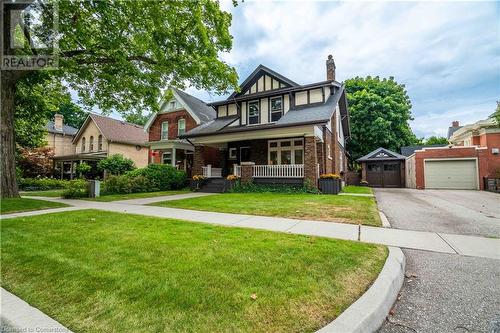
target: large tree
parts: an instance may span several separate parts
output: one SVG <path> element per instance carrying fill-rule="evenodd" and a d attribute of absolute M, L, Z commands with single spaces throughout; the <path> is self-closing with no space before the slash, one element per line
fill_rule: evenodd
<path fill-rule="evenodd" d="M 497 103 L 495 111 L 491 116 L 496 122 L 499 126 L 500 124 L 500 101 L 495 102 Z"/>
<path fill-rule="evenodd" d="M 397 152 L 401 146 L 415 144 L 417 140 L 409 125 L 409 121 L 413 119 L 411 113 L 411 102 L 404 85 L 396 82 L 392 76 L 388 79 L 369 76 L 365 78 L 356 77 L 345 81 L 345 85 L 349 106 L 350 117 L 351 137 L 347 147 L 353 161 L 379 147 L 383 147 Z"/>
<path fill-rule="evenodd" d="M 423 143 L 426 145 L 435 145 L 444 144 L 448 144 L 448 139 L 444 137 L 434 136 L 430 136 L 429 138 L 425 139 Z"/>
<path fill-rule="evenodd" d="M 2 16 L 4 27 L 4 55 L 43 54 L 43 50 L 32 49 L 34 36 L 49 46 L 54 44 L 54 39 L 58 39 L 58 48 L 50 51 L 55 52 L 59 59 L 58 69 L 53 72 L 54 78 L 66 84 L 77 92 L 85 104 L 98 107 L 105 112 L 116 111 L 125 115 L 138 110 L 156 111 L 161 89 L 171 85 L 181 87 L 188 83 L 198 89 L 210 89 L 221 94 L 237 86 L 237 75 L 234 69 L 219 59 L 219 53 L 230 51 L 233 37 L 228 33 L 232 15 L 221 10 L 218 1 L 202 0 L 113 1 L 42 0 L 34 2 L 30 10 L 38 13 L 37 19 L 19 29 L 10 26 L 12 16 L 17 14 L 11 10 L 23 5 L 14 3 L 5 7 Z M 18 83 L 36 72 L 24 70 L 1 70 L 1 188 L 3 197 L 19 196 L 15 175 L 14 144 L 15 95 Z M 14 38 L 26 38 L 25 48 L 13 48 L 10 42 Z M 58 32 L 53 32 L 54 6 L 58 7 Z M 11 31 L 19 34 L 11 37 Z"/>

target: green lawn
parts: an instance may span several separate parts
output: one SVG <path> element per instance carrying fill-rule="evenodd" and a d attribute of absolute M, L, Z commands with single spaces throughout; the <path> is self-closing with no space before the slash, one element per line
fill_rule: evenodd
<path fill-rule="evenodd" d="M 20 193 L 23 196 L 33 196 L 52 197 L 61 197 L 64 190 L 65 189 L 58 189 L 54 190 L 36 191 L 24 191 Z"/>
<path fill-rule="evenodd" d="M 67 207 L 68 205 L 61 203 L 34 199 L 24 198 L 2 198 L 0 204 L 0 213 L 5 214 L 19 212 L 47 209 L 52 208 Z"/>
<path fill-rule="evenodd" d="M 189 190 L 179 190 L 175 191 L 167 191 L 147 192 L 139 193 L 119 194 L 115 194 L 105 195 L 95 198 L 82 198 L 85 200 L 98 201 L 103 202 L 107 202 L 121 200 L 133 199 L 146 198 L 162 196 L 181 194 L 189 193 Z"/>
<path fill-rule="evenodd" d="M 361 295 L 373 282 L 384 263 L 387 253 L 386 247 L 370 244 L 247 229 L 226 227 L 126 214 L 88 210 L 11 219 L 2 221 L 1 230 L 2 265 L 1 276 L 2 286 L 76 332 L 312 332 L 330 322 Z"/>
<path fill-rule="evenodd" d="M 349 186 L 345 186 L 342 190 L 343 193 L 347 193 L 366 194 L 373 194 L 373 192 L 372 188 L 364 186 L 360 186 L 348 185 Z"/>
<path fill-rule="evenodd" d="M 341 196 L 335 195 L 300 194 L 265 193 L 227 193 L 217 195 L 180 200 L 159 202 L 150 205 L 210 211 L 256 215 L 275 216 L 302 219 L 311 219 L 316 220 L 380 226 L 381 223 L 374 198 L 368 197 Z"/>

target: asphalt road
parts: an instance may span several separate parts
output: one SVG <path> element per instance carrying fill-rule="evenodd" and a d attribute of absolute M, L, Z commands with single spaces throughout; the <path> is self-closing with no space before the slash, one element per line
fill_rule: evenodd
<path fill-rule="evenodd" d="M 413 250 L 404 250 L 407 262 L 405 281 L 400 296 L 387 320 L 378 332 L 392 332 L 500 332 L 500 264 L 499 260 Z M 379 208 L 384 211 L 393 227 L 404 229 L 418 230 L 487 236 L 500 236 L 500 196 L 495 194 L 475 191 L 419 191 L 407 189 L 376 189 L 376 195 Z"/>

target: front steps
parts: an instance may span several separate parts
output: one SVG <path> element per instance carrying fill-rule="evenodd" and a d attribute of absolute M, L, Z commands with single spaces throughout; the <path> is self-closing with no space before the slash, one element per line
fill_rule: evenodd
<path fill-rule="evenodd" d="M 204 184 L 200 188 L 199 192 L 212 193 L 223 193 L 228 191 L 229 190 L 228 185 L 228 181 L 224 178 L 210 178 L 206 179 Z"/>

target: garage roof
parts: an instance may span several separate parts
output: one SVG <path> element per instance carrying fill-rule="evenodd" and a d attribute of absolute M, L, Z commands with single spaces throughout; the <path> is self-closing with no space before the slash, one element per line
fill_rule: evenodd
<path fill-rule="evenodd" d="M 364 156 L 358 159 L 357 158 L 357 162 L 376 161 L 398 160 L 404 160 L 407 158 L 406 157 L 390 150 L 380 147 Z"/>

